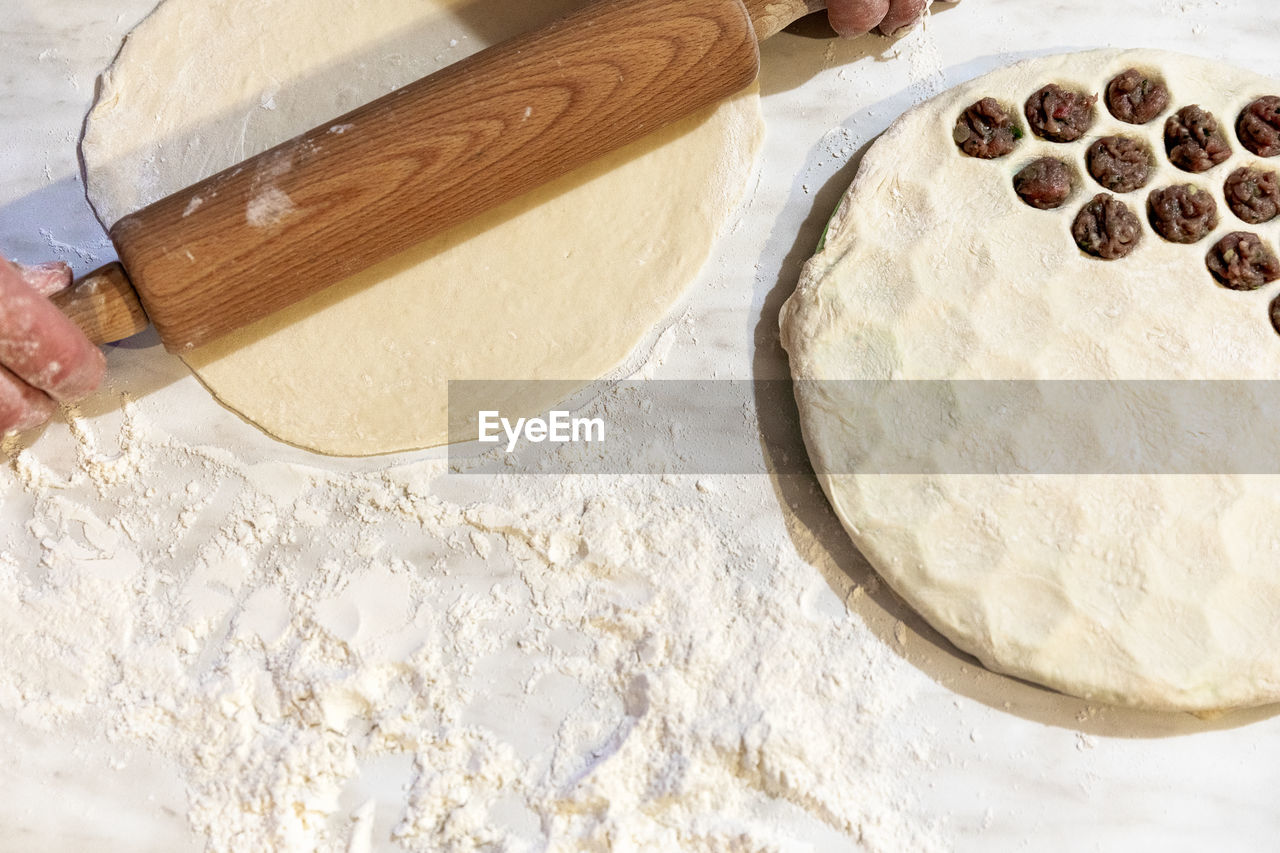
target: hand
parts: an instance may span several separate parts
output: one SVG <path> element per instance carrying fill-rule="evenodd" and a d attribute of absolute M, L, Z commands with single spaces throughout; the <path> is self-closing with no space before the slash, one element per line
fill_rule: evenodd
<path fill-rule="evenodd" d="M 828 0 L 828 15 L 831 26 L 840 36 L 851 37 L 866 33 L 878 27 L 882 34 L 893 36 L 899 35 L 913 27 L 923 16 L 930 0 Z"/>
<path fill-rule="evenodd" d="M 58 403 L 70 401 L 86 395 L 99 385 L 105 372 L 105 357 L 46 297 L 71 283 L 71 269 L 63 262 L 23 268 L 0 257 L 0 434 L 28 429 L 45 422 L 54 412 Z"/>

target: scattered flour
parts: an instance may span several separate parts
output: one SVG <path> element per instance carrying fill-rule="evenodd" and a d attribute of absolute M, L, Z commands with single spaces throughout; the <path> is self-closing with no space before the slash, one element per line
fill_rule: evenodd
<path fill-rule="evenodd" d="M 252 198 L 246 208 L 246 220 L 252 227 L 265 228 L 275 225 L 297 210 L 289 196 L 277 188 L 272 187 L 264 190 Z"/>
<path fill-rule="evenodd" d="M 279 463 L 248 464 L 217 448 L 189 446 L 165 434 L 127 401 L 112 427 L 70 414 L 30 448 L 9 443 L 0 476 L 8 517 L 27 520 L 0 530 L 0 713 L 42 732 L 87 726 L 112 743 L 142 744 L 176 765 L 187 786 L 188 822 L 210 850 L 944 850 L 939 826 L 921 825 L 905 782 L 929 766 L 928 731 L 909 712 L 923 678 L 840 604 L 860 594 L 854 585 L 832 592 L 818 568 L 755 529 L 773 496 L 761 477 L 491 477 L 483 504 L 450 499 L 459 478 L 432 461 L 354 475 Z"/>

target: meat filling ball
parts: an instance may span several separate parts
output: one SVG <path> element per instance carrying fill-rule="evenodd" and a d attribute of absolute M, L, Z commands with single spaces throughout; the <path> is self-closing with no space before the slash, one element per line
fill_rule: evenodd
<path fill-rule="evenodd" d="M 1171 162 L 1180 169 L 1195 173 L 1204 172 L 1229 158 L 1231 154 L 1231 148 L 1215 117 L 1197 105 L 1191 105 L 1181 109 L 1166 121 L 1165 130 L 1166 151 Z"/>
<path fill-rule="evenodd" d="M 1135 249 L 1141 237 L 1141 224 L 1137 216 L 1122 202 L 1107 193 L 1099 193 L 1081 209 L 1072 226 L 1072 234 L 1080 249 L 1093 256 L 1107 260 L 1113 260 L 1125 257 Z"/>
<path fill-rule="evenodd" d="M 1152 156 L 1146 144 L 1134 138 L 1123 136 L 1107 136 L 1097 140 L 1087 149 L 1086 160 L 1089 172 L 1100 185 L 1114 192 L 1127 193 L 1145 186 L 1150 176 Z"/>
<path fill-rule="evenodd" d="M 958 118 L 953 134 L 955 142 L 965 154 L 982 159 L 996 159 L 1012 152 L 1021 133 L 1006 110 L 994 98 L 986 97 L 968 107 Z"/>
<path fill-rule="evenodd" d="M 1066 201 L 1072 191 L 1072 174 L 1070 168 L 1060 160 L 1050 157 L 1044 157 L 1031 162 L 1016 174 L 1013 180 L 1015 191 L 1024 202 L 1033 207 L 1043 210 L 1058 208 Z"/>
<path fill-rule="evenodd" d="M 1053 142 L 1071 142 L 1081 137 L 1094 123 L 1096 97 L 1065 89 L 1057 84 L 1049 84 L 1040 89 L 1027 100 L 1024 111 L 1029 125 L 1038 136 Z"/>
<path fill-rule="evenodd" d="M 1182 184 L 1154 190 L 1148 200 L 1149 219 L 1154 229 L 1165 239 L 1175 243 L 1189 244 L 1201 240 L 1215 229 L 1218 223 L 1217 205 L 1211 193 L 1190 184 Z"/>
<path fill-rule="evenodd" d="M 1253 101 L 1242 112 L 1237 121 L 1237 134 L 1244 146 L 1253 153 L 1262 157 L 1271 157 L 1280 154 L 1280 96 L 1264 96 Z"/>
<path fill-rule="evenodd" d="M 1262 224 L 1275 218 L 1280 211 L 1280 183 L 1275 172 L 1249 167 L 1241 167 L 1230 174 L 1225 182 L 1224 191 L 1228 206 L 1237 217 L 1250 224 Z"/>
<path fill-rule="evenodd" d="M 1206 257 L 1206 263 L 1211 273 L 1223 286 L 1235 290 L 1254 290 L 1280 278 L 1280 261 L 1272 250 L 1256 235 L 1246 232 L 1234 232 L 1227 235 L 1214 245 Z"/>
<path fill-rule="evenodd" d="M 1144 124 L 1154 119 L 1168 107 L 1170 97 L 1168 89 L 1164 83 L 1131 67 L 1111 80 L 1106 89 L 1106 101 L 1109 111 L 1119 120 L 1133 124 Z"/>

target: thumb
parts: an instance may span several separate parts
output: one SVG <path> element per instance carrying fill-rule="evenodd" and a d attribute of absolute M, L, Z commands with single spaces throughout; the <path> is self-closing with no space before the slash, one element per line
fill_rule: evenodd
<path fill-rule="evenodd" d="M 71 283 L 72 277 L 71 267 L 64 262 L 59 261 L 30 266 L 26 266 L 15 263 L 11 264 L 23 281 L 30 287 L 43 296 L 49 296 L 67 287 Z"/>

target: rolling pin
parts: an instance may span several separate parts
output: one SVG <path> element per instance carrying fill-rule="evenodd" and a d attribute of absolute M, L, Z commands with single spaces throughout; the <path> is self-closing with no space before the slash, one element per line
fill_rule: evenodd
<path fill-rule="evenodd" d="M 759 43 L 800 17 L 825 8 L 826 0 L 601 0 L 533 32 L 489 48 L 124 217 L 108 232 L 121 260 L 87 275 L 53 299 L 98 344 L 124 339 L 154 323 L 165 348 L 178 354 L 219 338 L 681 118 L 741 91 L 758 76 Z"/>

